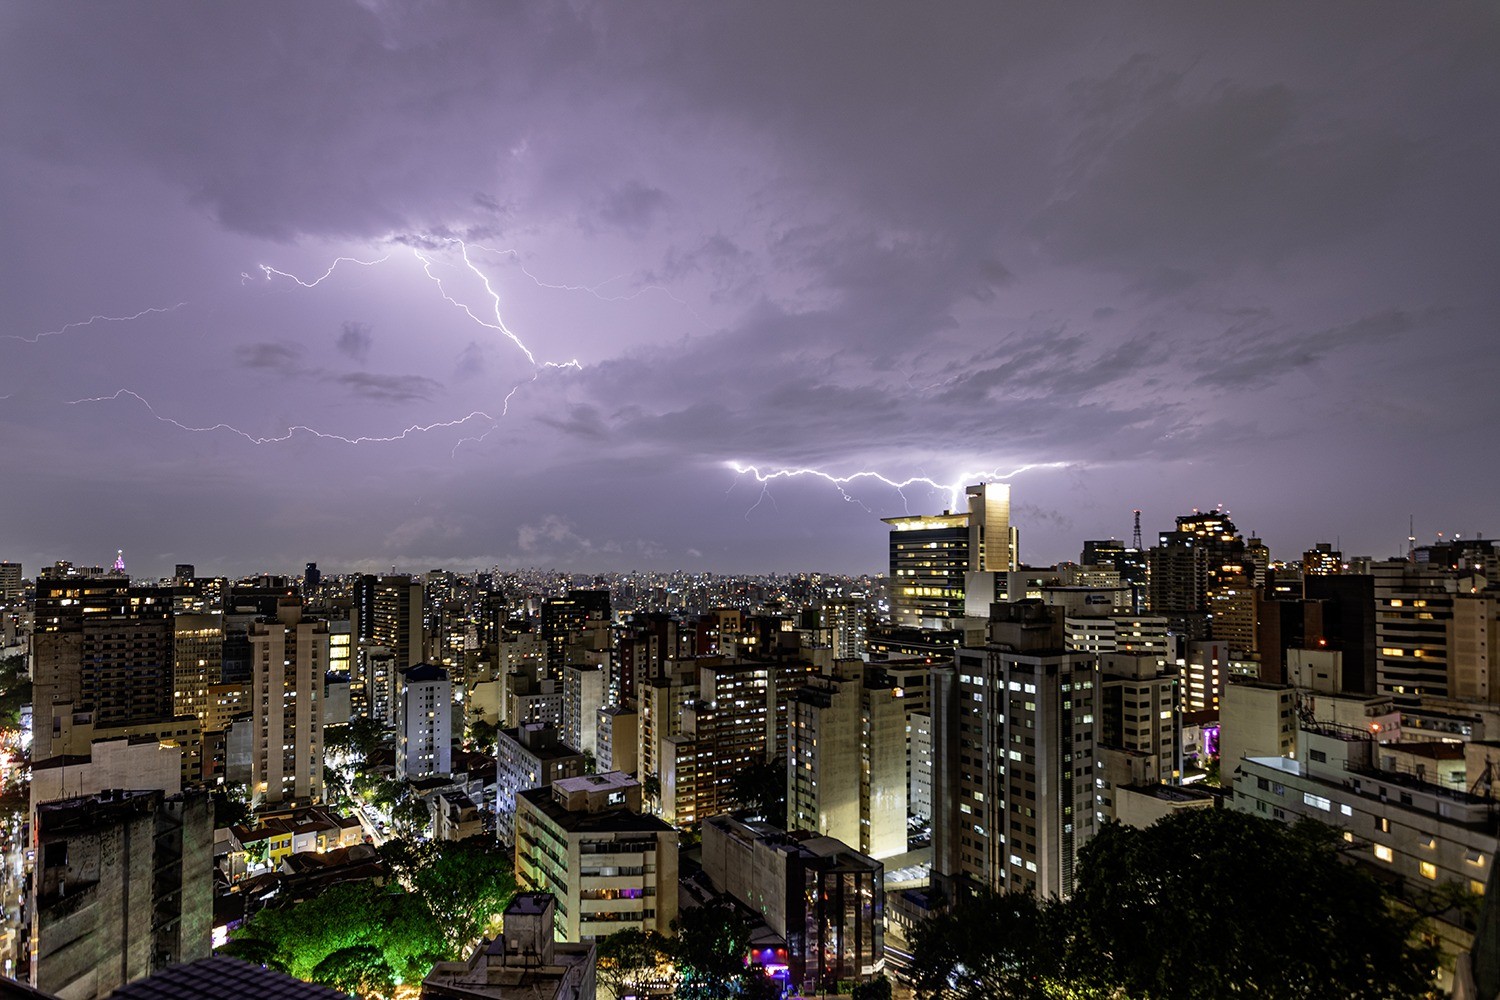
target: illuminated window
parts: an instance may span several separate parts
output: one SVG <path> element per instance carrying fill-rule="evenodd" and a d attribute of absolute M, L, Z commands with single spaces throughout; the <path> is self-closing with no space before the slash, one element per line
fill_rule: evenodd
<path fill-rule="evenodd" d="M 1437 870 L 1435 864 L 1423 861 L 1419 863 L 1419 870 L 1422 877 L 1431 880 L 1436 880 L 1437 876 Z"/>
<path fill-rule="evenodd" d="M 1388 863 L 1393 861 L 1393 852 L 1390 847 L 1383 845 L 1374 845 L 1374 854 L 1377 859 Z"/>

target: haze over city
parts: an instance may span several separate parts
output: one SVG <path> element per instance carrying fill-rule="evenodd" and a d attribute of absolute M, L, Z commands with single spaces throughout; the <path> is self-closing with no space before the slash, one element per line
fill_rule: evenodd
<path fill-rule="evenodd" d="M 985 478 L 1011 481 L 1023 560 L 1077 559 L 1079 539 L 1128 536 L 1136 507 L 1149 537 L 1189 509 L 1223 503 L 1281 557 L 1326 540 L 1378 558 L 1403 552 L 1410 514 L 1421 538 L 1490 530 L 1496 317 L 1497 36 L 1493 7 L 1347 4 L 1029 8 L 802 5 L 445 5 L 441 11 L 372 3 L 93 7 L 24 3 L 0 6 L 0 220 L 13 248 L 0 277 L 1 554 L 29 565 L 108 562 L 122 545 L 134 575 L 166 575 L 181 561 L 214 573 L 508 565 L 736 572 L 883 570 L 887 516 L 945 509 L 949 490 L 799 476 L 763 484 L 729 463 L 962 485 Z"/>

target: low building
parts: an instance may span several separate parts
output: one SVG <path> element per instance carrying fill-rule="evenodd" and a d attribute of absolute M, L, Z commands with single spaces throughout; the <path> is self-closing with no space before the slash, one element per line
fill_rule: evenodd
<path fill-rule="evenodd" d="M 479 808 L 466 792 L 455 788 L 435 792 L 427 798 L 432 817 L 433 839 L 455 841 L 481 835 L 484 831 L 483 817 Z"/>
<path fill-rule="evenodd" d="M 596 960 L 594 944 L 559 944 L 553 934 L 556 901 L 549 893 L 523 892 L 516 895 L 505 910 L 501 937 L 481 941 L 467 961 L 439 962 L 422 982 L 421 993 L 422 1000 L 596 1000 Z"/>
<path fill-rule="evenodd" d="M 618 771 L 555 780 L 550 787 L 520 792 L 516 800 L 515 835 L 515 872 L 521 888 L 556 896 L 555 925 L 558 939 L 573 942 L 595 940 L 628 928 L 668 933 L 677 914 L 678 832 L 657 817 L 641 814 L 641 785 Z"/>
<path fill-rule="evenodd" d="M 833 838 L 802 832 L 787 832 L 769 824 L 722 815 L 703 821 L 703 870 L 714 884 L 763 917 L 768 927 L 786 941 L 788 973 L 792 984 L 805 992 L 834 989 L 839 981 L 871 979 L 884 970 L 884 865 Z"/>

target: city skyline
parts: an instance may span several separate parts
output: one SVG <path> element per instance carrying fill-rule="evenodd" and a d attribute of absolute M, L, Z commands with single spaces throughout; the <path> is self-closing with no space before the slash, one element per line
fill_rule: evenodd
<path fill-rule="evenodd" d="M 1484 455 L 1496 410 L 1496 23 L 1483 9 L 1322 4 L 1252 11 L 1157 5 L 1061 10 L 885 6 L 438 7 L 435 17 L 372 3 L 88 11 L 0 5 L 0 217 L 23 252 L 0 278 L 0 559 L 105 565 L 122 546 L 135 576 L 554 565 L 563 571 L 883 571 L 883 518 L 952 507 L 952 492 L 985 477 L 1013 484 L 1021 558 L 1036 565 L 1077 558 L 1085 538 L 1127 538 L 1139 507 L 1148 544 L 1181 513 L 1225 503 L 1241 530 L 1293 559 L 1319 541 L 1381 559 L 1417 540 L 1495 532 L 1482 498 L 1500 485 Z"/>

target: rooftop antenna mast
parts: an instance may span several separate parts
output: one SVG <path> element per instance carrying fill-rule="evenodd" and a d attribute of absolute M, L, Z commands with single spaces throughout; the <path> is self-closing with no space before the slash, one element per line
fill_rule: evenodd
<path fill-rule="evenodd" d="M 1132 543 L 1133 547 L 1138 551 L 1142 551 L 1141 512 L 1140 508 L 1133 511 L 1134 519 L 1134 523 Z"/>
<path fill-rule="evenodd" d="M 1414 531 L 1414 515 L 1409 515 L 1409 521 L 1408 548 L 1407 559 L 1410 563 L 1415 561 L 1416 537 Z"/>

